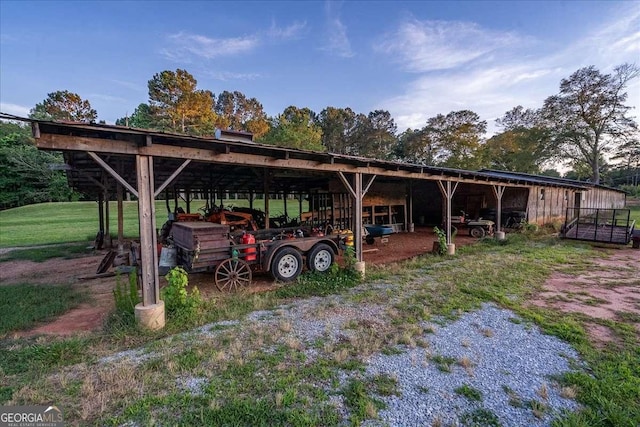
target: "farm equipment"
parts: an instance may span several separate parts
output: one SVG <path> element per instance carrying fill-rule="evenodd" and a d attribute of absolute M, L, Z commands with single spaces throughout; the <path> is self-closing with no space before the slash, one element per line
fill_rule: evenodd
<path fill-rule="evenodd" d="M 254 271 L 270 272 L 275 279 L 285 283 L 295 280 L 301 272 L 304 260 L 310 271 L 325 272 L 329 270 L 338 252 L 339 235 L 326 236 L 322 233 L 314 233 L 310 230 L 298 229 L 290 229 L 231 232 L 229 224 L 219 224 L 203 222 L 174 222 L 171 233 L 171 239 L 177 250 L 177 263 L 191 272 L 213 271 L 216 287 L 221 291 L 232 291 L 249 285 Z"/>
<path fill-rule="evenodd" d="M 394 233 L 393 228 L 389 226 L 372 224 L 365 224 L 364 227 L 366 231 L 365 236 L 365 240 L 368 245 L 374 244 L 376 237 L 380 237 L 382 243 L 387 243 L 389 235 Z"/>
<path fill-rule="evenodd" d="M 458 228 L 465 228 L 469 230 L 469 235 L 476 238 L 481 238 L 494 233 L 494 221 L 486 220 L 481 218 L 474 220 L 468 218 L 467 214 L 462 210 L 460 216 L 452 216 L 451 221 L 452 232 L 456 232 Z"/>

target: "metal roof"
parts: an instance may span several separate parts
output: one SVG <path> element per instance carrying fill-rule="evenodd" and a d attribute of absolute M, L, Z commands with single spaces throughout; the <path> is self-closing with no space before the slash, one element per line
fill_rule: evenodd
<path fill-rule="evenodd" d="M 131 182 L 135 182 L 135 169 L 132 158 L 140 147 L 161 146 L 170 151 L 170 156 L 155 155 L 157 182 L 166 179 L 186 158 L 194 160 L 175 181 L 177 186 L 194 189 L 223 188 L 232 191 L 262 191 L 264 176 L 257 170 L 270 169 L 275 184 L 270 191 L 299 191 L 320 186 L 327 182 L 327 172 L 356 172 L 381 175 L 380 179 L 387 180 L 425 179 L 430 180 L 444 179 L 475 182 L 479 184 L 507 184 L 519 186 L 541 185 L 579 189 L 587 189 L 589 184 L 575 181 L 493 170 L 473 171 L 391 161 L 332 153 L 288 148 L 267 144 L 252 142 L 251 134 L 229 130 L 220 132 L 219 137 L 201 137 L 103 124 L 36 120 L 0 113 L 0 119 L 30 122 L 34 128 L 34 133 L 42 134 L 42 139 L 37 139 L 36 144 L 39 148 L 63 151 L 69 180 L 75 188 L 85 192 L 95 192 L 96 182 L 100 182 L 102 170 L 86 152 L 97 151 L 110 162 L 119 165 L 117 169 Z M 46 144 L 45 135 L 51 139 L 64 139 L 68 143 L 62 148 L 55 144 Z M 250 158 L 251 162 L 234 162 L 234 158 Z"/>
<path fill-rule="evenodd" d="M 626 193 L 622 190 L 601 185 L 589 182 L 557 177 L 553 177 L 516 172 L 487 169 L 481 169 L 480 172 L 488 173 L 496 177 L 503 177 L 523 179 L 535 184 L 547 185 L 551 184 L 566 185 L 584 189 L 593 188 L 601 188 L 622 193 Z"/>

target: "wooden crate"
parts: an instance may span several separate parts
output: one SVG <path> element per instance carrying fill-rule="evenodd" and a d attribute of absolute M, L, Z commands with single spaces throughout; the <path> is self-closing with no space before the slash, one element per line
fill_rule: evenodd
<path fill-rule="evenodd" d="M 175 222 L 172 227 L 173 240 L 176 245 L 186 250 L 191 251 L 198 249 L 201 251 L 206 251 L 212 249 L 230 247 L 229 232 L 229 226 L 225 225 L 206 222 Z"/>

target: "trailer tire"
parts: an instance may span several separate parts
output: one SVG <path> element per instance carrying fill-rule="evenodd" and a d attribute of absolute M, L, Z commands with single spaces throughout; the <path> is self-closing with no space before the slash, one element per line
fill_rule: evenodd
<path fill-rule="evenodd" d="M 271 275 L 277 280 L 284 282 L 290 282 L 296 279 L 302 271 L 303 263 L 302 257 L 299 251 L 291 247 L 284 247 L 277 251 L 272 260 L 271 265 Z"/>
<path fill-rule="evenodd" d="M 307 254 L 307 266 L 310 271 L 323 273 L 329 270 L 334 261 L 334 253 L 332 249 L 328 244 L 320 243 L 313 247 L 311 251 Z"/>
<path fill-rule="evenodd" d="M 477 227 L 472 227 L 469 232 L 470 236 L 474 237 L 475 238 L 480 238 L 484 237 L 486 233 L 484 229 L 482 227 L 476 226 Z"/>

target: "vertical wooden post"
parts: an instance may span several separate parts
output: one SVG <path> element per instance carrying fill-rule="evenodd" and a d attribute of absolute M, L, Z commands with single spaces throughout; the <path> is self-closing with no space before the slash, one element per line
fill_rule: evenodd
<path fill-rule="evenodd" d="M 269 173 L 265 168 L 264 173 L 264 198 L 265 220 L 265 229 L 270 229 L 270 221 L 269 200 L 269 190 L 270 192 L 269 183 Z"/>
<path fill-rule="evenodd" d="M 414 225 L 413 214 L 413 181 L 409 181 L 409 200 L 408 217 L 408 221 L 410 225 Z M 409 231 L 414 231 L 414 230 L 410 228 L 409 228 Z"/>
<path fill-rule="evenodd" d="M 158 270 L 158 261 L 156 228 L 154 194 L 153 157 L 144 155 L 136 155 L 138 193 L 139 197 L 138 204 L 140 233 L 141 255 L 141 260 L 140 262 L 142 286 L 143 306 L 158 304 L 160 300 Z"/>
<path fill-rule="evenodd" d="M 111 247 L 110 228 L 110 220 L 109 201 L 110 197 L 109 196 L 108 191 L 105 186 L 104 195 L 105 205 L 105 232 L 104 230 L 105 238 L 105 243 L 107 243 L 109 248 Z"/>
<path fill-rule="evenodd" d="M 492 185 L 493 192 L 497 202 L 496 217 L 496 233 L 501 232 L 501 224 L 502 200 L 506 186 L 502 185 Z"/>
<path fill-rule="evenodd" d="M 118 239 L 118 252 L 122 253 L 124 249 L 124 243 L 123 220 L 123 189 L 122 185 L 118 183 L 116 189 L 117 205 Z"/>
<path fill-rule="evenodd" d="M 302 192 L 301 192 L 298 197 L 299 203 L 299 222 L 303 222 L 302 221 L 303 206 L 302 208 L 303 201 L 303 196 Z"/>
<path fill-rule="evenodd" d="M 447 245 L 452 245 L 451 236 L 451 212 L 452 198 L 457 188 L 458 184 L 457 182 L 452 188 L 451 181 L 447 181 L 443 185 L 443 181 L 439 180 L 438 185 L 446 204 L 445 213 L 445 222 Z"/>
<path fill-rule="evenodd" d="M 98 199 L 99 229 L 99 233 L 103 236 L 101 237 L 103 238 L 98 241 L 98 247 L 95 248 L 97 249 L 102 249 L 103 244 L 104 240 L 104 212 L 103 208 L 104 202 L 104 194 L 105 193 L 101 192 L 98 195 Z"/>
<path fill-rule="evenodd" d="M 362 188 L 362 173 L 355 173 L 354 176 L 355 183 L 354 184 L 355 199 L 354 214 L 354 242 L 357 262 L 363 262 L 362 243 L 362 230 L 363 226 L 362 213 L 362 201 L 363 197 Z"/>

